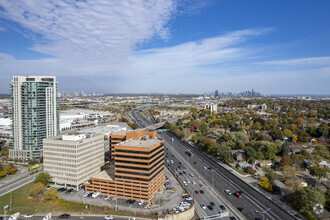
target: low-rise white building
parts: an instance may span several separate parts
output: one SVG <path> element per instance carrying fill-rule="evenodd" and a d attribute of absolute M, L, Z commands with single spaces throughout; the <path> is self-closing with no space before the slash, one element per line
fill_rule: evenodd
<path fill-rule="evenodd" d="M 55 186 L 68 187 L 78 189 L 81 184 L 100 171 L 100 167 L 104 165 L 104 135 L 94 135 L 91 133 L 72 133 L 64 135 L 48 138 L 43 140 L 43 153 L 44 171 L 49 173 L 52 177 L 52 182 Z"/>

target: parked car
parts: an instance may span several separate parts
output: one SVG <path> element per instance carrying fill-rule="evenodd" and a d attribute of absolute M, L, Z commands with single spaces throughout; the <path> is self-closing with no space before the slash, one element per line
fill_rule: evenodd
<path fill-rule="evenodd" d="M 204 194 L 204 191 L 202 190 L 198 191 L 202 194 Z"/>
<path fill-rule="evenodd" d="M 31 214 L 28 214 L 24 215 L 24 218 L 32 218 L 34 216 Z"/>
<path fill-rule="evenodd" d="M 227 209 L 224 207 L 226 206 L 221 205 L 220 204 L 220 208 L 223 210 Z"/>
<path fill-rule="evenodd" d="M 113 218 L 113 216 L 112 215 L 108 215 L 104 217 L 106 220 L 112 220 Z"/>
<path fill-rule="evenodd" d="M 206 206 L 203 204 L 201 204 L 201 207 L 204 209 L 206 209 Z"/>
<path fill-rule="evenodd" d="M 145 202 L 142 200 L 137 204 L 140 206 Z"/>
<path fill-rule="evenodd" d="M 210 203 L 211 206 L 215 206 L 215 204 L 212 200 Z"/>
<path fill-rule="evenodd" d="M 201 193 L 197 190 L 194 192 L 197 194 Z"/>
<path fill-rule="evenodd" d="M 83 197 L 87 197 L 91 194 L 89 192 L 85 192 L 83 195 Z"/>

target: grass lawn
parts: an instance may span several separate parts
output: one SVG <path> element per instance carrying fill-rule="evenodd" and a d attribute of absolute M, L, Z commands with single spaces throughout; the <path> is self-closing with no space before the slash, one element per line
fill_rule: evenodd
<path fill-rule="evenodd" d="M 85 215 L 94 214 L 105 215 L 109 214 L 116 215 L 132 216 L 133 215 L 139 217 L 151 218 L 155 218 L 158 216 L 154 215 L 133 214 L 125 211 L 116 211 L 106 206 L 104 207 L 92 206 L 92 212 L 88 209 L 85 208 L 86 204 L 65 201 L 61 199 L 52 202 L 43 200 L 44 201 L 37 201 L 32 199 L 28 197 L 29 190 L 32 183 L 29 183 L 11 192 L 12 202 L 12 211 L 8 210 L 7 215 L 13 214 L 19 212 L 22 214 L 34 214 L 45 215 L 48 213 L 52 213 L 52 215 L 56 215 L 64 213 L 68 213 L 80 215 Z M 10 193 L 0 197 L 0 208 L 10 204 Z"/>
<path fill-rule="evenodd" d="M 232 167 L 234 170 L 243 175 L 250 175 L 250 174 L 243 171 L 236 167 Z"/>

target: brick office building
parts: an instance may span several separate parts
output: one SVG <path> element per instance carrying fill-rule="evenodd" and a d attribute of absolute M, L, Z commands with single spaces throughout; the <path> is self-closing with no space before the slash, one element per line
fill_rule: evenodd
<path fill-rule="evenodd" d="M 90 178 L 89 182 L 84 184 L 85 188 L 85 191 L 93 193 L 97 191 L 104 195 L 121 197 L 125 198 L 148 201 L 152 201 L 154 198 L 154 193 L 163 187 L 164 181 L 164 142 L 156 137 L 156 131 L 152 132 L 146 132 L 137 132 L 114 134 L 110 134 L 110 147 L 112 162 L 108 168 L 95 175 Z"/>

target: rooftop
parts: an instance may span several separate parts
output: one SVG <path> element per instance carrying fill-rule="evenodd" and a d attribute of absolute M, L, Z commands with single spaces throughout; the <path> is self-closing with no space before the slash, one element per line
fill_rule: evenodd
<path fill-rule="evenodd" d="M 160 142 L 160 139 L 156 138 L 152 139 L 148 139 L 144 140 L 141 139 L 137 140 L 131 140 L 125 141 L 121 143 L 117 144 L 118 145 L 126 146 L 139 147 L 150 147 Z"/>

